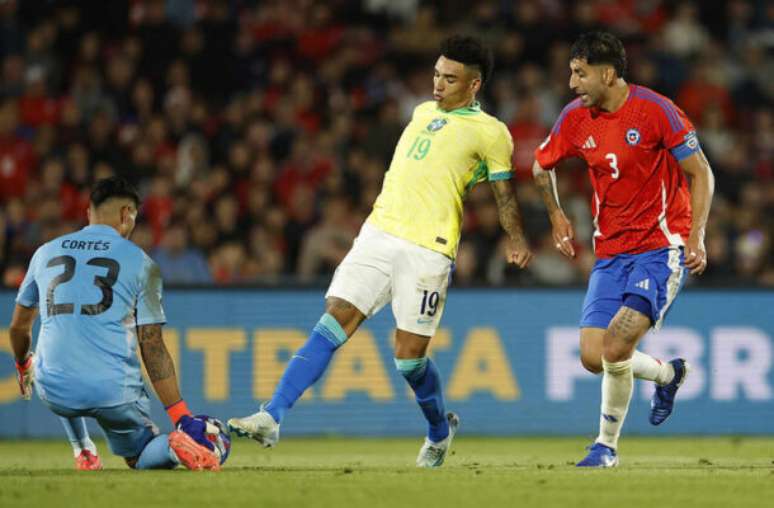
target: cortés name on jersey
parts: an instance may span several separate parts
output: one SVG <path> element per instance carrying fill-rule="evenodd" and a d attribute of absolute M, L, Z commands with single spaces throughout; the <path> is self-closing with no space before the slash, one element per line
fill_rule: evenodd
<path fill-rule="evenodd" d="M 92 241 L 66 239 L 61 242 L 61 247 L 64 249 L 84 250 L 105 251 L 110 250 L 111 242 L 102 240 Z"/>

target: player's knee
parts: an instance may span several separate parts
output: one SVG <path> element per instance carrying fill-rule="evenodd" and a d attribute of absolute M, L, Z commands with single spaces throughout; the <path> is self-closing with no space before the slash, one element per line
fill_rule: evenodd
<path fill-rule="evenodd" d="M 595 355 L 589 353 L 581 352 L 581 362 L 584 368 L 593 374 L 597 374 L 601 373 L 603 369 L 602 364 L 602 358 L 599 352 Z"/>
<path fill-rule="evenodd" d="M 326 314 L 332 317 L 340 326 L 345 332 L 348 337 L 354 333 L 365 318 L 365 316 L 352 304 L 340 298 L 334 297 L 330 297 L 326 299 Z"/>
<path fill-rule="evenodd" d="M 395 336 L 395 358 L 416 359 L 425 357 L 430 341 L 430 337 L 424 336 L 398 329 Z"/>
<path fill-rule="evenodd" d="M 419 358 L 395 358 L 394 360 L 396 368 L 407 381 L 411 382 L 421 377 L 424 373 L 427 367 L 428 361 L 427 357 L 424 356 Z"/>
<path fill-rule="evenodd" d="M 613 331 L 606 334 L 602 352 L 602 358 L 608 362 L 618 362 L 626 360 L 632 355 L 637 343 L 636 339 L 627 337 L 625 338 L 617 337 Z"/>
<path fill-rule="evenodd" d="M 138 461 L 138 457 L 125 457 L 124 459 L 129 468 L 134 469 L 136 469 L 136 465 Z"/>
<path fill-rule="evenodd" d="M 427 345 L 426 343 L 396 340 L 395 358 L 411 358 L 415 359 L 424 357 L 426 355 Z"/>

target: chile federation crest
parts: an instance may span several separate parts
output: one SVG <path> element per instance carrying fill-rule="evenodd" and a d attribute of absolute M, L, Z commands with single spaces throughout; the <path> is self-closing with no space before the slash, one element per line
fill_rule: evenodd
<path fill-rule="evenodd" d="M 634 128 L 630 128 L 626 133 L 626 142 L 631 146 L 635 146 L 640 142 L 641 136 L 640 132 Z"/>

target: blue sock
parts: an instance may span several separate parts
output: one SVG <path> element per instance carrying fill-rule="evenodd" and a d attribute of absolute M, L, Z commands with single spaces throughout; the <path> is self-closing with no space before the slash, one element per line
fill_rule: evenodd
<path fill-rule="evenodd" d="M 264 409 L 270 413 L 276 422 L 281 423 L 287 410 L 292 407 L 305 390 L 317 381 L 326 369 L 335 350 L 343 344 L 348 338 L 345 332 L 333 316 L 326 312 L 315 326 L 312 333 L 302 348 L 297 351 L 291 359 L 279 383 L 271 400 Z"/>
<path fill-rule="evenodd" d="M 60 417 L 59 418 L 66 432 L 68 439 L 73 447 L 81 447 L 80 443 L 83 438 L 88 438 L 88 434 L 84 417 Z"/>
<path fill-rule="evenodd" d="M 416 400 L 428 422 L 428 438 L 434 442 L 440 442 L 448 436 L 449 432 L 448 422 L 446 418 L 445 406 L 442 391 L 440 373 L 434 363 L 427 357 L 415 359 L 395 359 L 395 365 L 412 388 L 416 396 Z"/>
<path fill-rule="evenodd" d="M 90 438 L 84 417 L 64 417 L 60 416 L 59 418 L 62 423 L 74 452 L 74 456 L 78 456 L 82 450 L 88 450 L 94 454 L 97 453 L 96 447 Z"/>
<path fill-rule="evenodd" d="M 162 434 L 155 437 L 150 441 L 146 445 L 142 451 L 135 465 L 135 469 L 172 469 L 180 463 L 174 458 L 174 453 L 169 449 L 168 435 Z"/>

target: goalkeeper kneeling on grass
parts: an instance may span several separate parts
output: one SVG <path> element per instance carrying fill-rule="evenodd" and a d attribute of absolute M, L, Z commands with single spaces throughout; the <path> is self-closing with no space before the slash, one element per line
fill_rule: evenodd
<path fill-rule="evenodd" d="M 158 267 L 142 250 L 128 239 L 134 227 L 140 200 L 137 191 L 125 180 L 113 177 L 97 182 L 91 194 L 88 212 L 89 226 L 46 243 L 36 250 L 18 293 L 10 333 L 22 398 L 30 399 L 33 380 L 39 397 L 63 422 L 76 456 L 76 468 L 84 470 L 102 469 L 102 465 L 86 429 L 84 417 L 94 418 L 103 430 L 113 453 L 122 457 L 130 467 L 137 469 L 169 469 L 181 464 L 192 470 L 219 470 L 220 464 L 208 435 L 206 417 L 192 416 L 180 394 L 173 362 L 163 342 L 162 331 L 165 315 L 161 304 L 162 284 Z M 150 401 L 141 374 L 136 349 L 138 343 L 150 379 L 176 430 L 162 435 L 150 419 Z M 41 323 L 35 355 L 31 355 L 31 334 L 39 308 Z"/>

